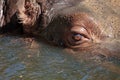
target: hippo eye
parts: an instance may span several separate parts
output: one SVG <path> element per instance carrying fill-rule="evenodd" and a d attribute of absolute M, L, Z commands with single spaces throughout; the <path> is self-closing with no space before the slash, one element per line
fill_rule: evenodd
<path fill-rule="evenodd" d="M 87 31 L 84 27 L 80 27 L 76 26 L 77 27 L 73 27 L 71 31 L 72 31 L 72 39 L 75 41 L 79 41 L 82 40 L 80 41 L 85 40 L 89 40 L 90 38 L 90 36 Z"/>
<path fill-rule="evenodd" d="M 84 41 L 89 40 L 89 37 L 85 34 L 84 34 L 73 32 L 72 34 L 72 38 L 75 42 L 80 41 Z"/>
<path fill-rule="evenodd" d="M 83 37 L 81 34 L 77 33 L 73 33 L 73 34 L 72 38 L 76 41 L 82 40 L 82 36 Z"/>
<path fill-rule="evenodd" d="M 74 48 L 77 47 L 84 47 L 90 45 L 88 44 L 92 42 L 92 38 L 88 30 L 88 29 L 85 28 L 87 27 L 76 25 L 78 26 L 73 26 L 70 31 L 69 34 L 68 32 L 64 38 L 65 45 L 73 48 L 74 46 Z"/>

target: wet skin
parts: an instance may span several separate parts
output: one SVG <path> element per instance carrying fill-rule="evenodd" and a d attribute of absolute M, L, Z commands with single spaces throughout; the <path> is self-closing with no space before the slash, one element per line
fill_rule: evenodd
<path fill-rule="evenodd" d="M 48 39 L 49 42 L 53 42 L 53 44 L 59 44 L 59 46 L 64 46 L 72 48 L 77 47 L 85 47 L 89 45 L 89 43 L 93 42 L 95 39 L 93 38 L 97 38 L 100 32 L 96 22 L 86 13 L 79 13 L 75 14 L 63 15 L 59 16 L 59 14 L 55 11 L 58 11 L 63 8 L 76 4 L 77 1 L 73 2 L 72 0 L 66 2 L 62 1 L 52 1 L 52 2 L 48 0 L 49 1 L 41 1 L 37 0 L 33 1 L 29 0 L 18 1 L 14 0 L 14 1 L 12 4 L 11 1 L 5 1 L 6 5 L 3 5 L 3 7 L 10 7 L 11 8 L 6 8 L 6 10 L 3 8 L 3 11 L 6 13 L 2 15 L 5 17 L 6 21 L 1 31 L 6 32 L 10 30 L 15 31 L 17 27 L 18 28 L 23 29 L 23 32 L 26 34 L 31 35 L 35 35 L 45 37 L 49 37 L 49 36 L 54 40 L 50 40 Z M 63 6 L 62 8 L 60 4 L 63 2 L 64 2 Z M 44 35 L 44 33 L 47 34 L 51 34 L 49 35 Z M 9 13 L 9 11 L 12 11 L 12 13 Z M 52 22 L 52 19 L 51 21 L 52 17 L 54 18 Z M 58 20 L 61 23 L 57 23 Z M 59 3 L 58 6 L 55 4 Z M 52 9 L 56 8 L 53 11 Z M 46 18 L 47 15 L 48 21 Z M 7 4 L 10 3 L 10 5 Z M 52 10 L 52 14 L 51 11 L 51 9 Z M 52 36 L 56 35 L 55 36 L 55 37 Z M 53 16 L 54 15 L 55 15 L 57 16 Z M 10 27 L 12 26 L 13 28 Z M 65 24 L 64 22 L 65 20 Z M 59 25 L 61 26 L 58 26 Z"/>
<path fill-rule="evenodd" d="M 4 23 L 2 23 L 0 24 L 3 30 L 1 31 L 6 32 L 11 31 L 15 31 L 16 27 L 18 30 L 18 28 L 22 28 L 24 33 L 33 34 L 36 30 L 40 31 L 46 27 L 47 27 L 47 26 L 51 20 L 51 19 L 54 15 L 59 14 L 56 12 L 66 7 L 68 7 L 76 5 L 78 1 L 79 2 L 83 0 L 66 0 L 68 1 L 60 0 L 62 1 L 56 0 L 27 0 L 5 0 L 7 1 L 2 1 L 0 4 L 2 5 L 1 9 L 2 13 L 0 13 L 0 15 L 3 15 L 1 16 L 5 18 L 0 20 Z"/>
<path fill-rule="evenodd" d="M 83 10 L 77 12 L 71 13 L 62 14 L 62 10 L 60 9 L 69 9 L 66 7 L 77 5 L 77 1 L 70 0 L 66 2 L 57 0 L 52 1 L 54 2 L 43 0 L 44 1 L 38 0 L 33 1 L 29 0 L 22 0 L 24 1 L 18 0 L 14 0 L 12 3 L 11 0 L 7 0 L 9 1 L 5 1 L 5 5 L 3 5 L 3 9 L 4 13 L 3 15 L 5 18 L 4 23 L 2 27 L 1 32 L 10 32 L 8 31 L 17 32 L 23 32 L 24 34 L 41 37 L 46 39 L 47 41 L 51 43 L 62 47 L 66 47 L 74 49 L 79 49 L 84 48 L 88 49 L 88 47 L 95 43 L 104 43 L 100 41 L 102 41 L 105 35 L 102 32 L 99 25 L 100 22 L 95 20 L 95 17 L 93 17 Z M 65 4 L 60 4 L 63 2 Z M 78 1 L 79 2 L 83 0 Z"/>
<path fill-rule="evenodd" d="M 42 33 L 41 35 L 45 37 L 48 41 L 55 43 L 57 45 L 71 48 L 75 48 L 86 47 L 90 45 L 91 43 L 95 42 L 99 42 L 102 38 L 103 36 L 96 21 L 86 13 L 79 12 L 79 13 L 63 15 L 60 15 L 55 18 L 54 19 Z"/>

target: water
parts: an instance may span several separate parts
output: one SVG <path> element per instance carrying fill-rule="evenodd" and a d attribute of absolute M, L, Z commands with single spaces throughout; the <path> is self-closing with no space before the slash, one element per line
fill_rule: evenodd
<path fill-rule="evenodd" d="M 108 43 L 99 45 L 102 46 L 91 50 L 87 50 L 75 52 L 70 50 L 71 49 L 64 49 L 56 47 L 43 43 L 42 41 L 36 40 L 31 41 L 31 39 L 18 36 L 1 36 L 0 34 L 0 80 L 120 80 L 120 41 L 113 41 L 107 40 L 110 42 Z M 85 2 L 84 2 L 78 6 L 76 6 L 80 11 L 84 10 L 86 10 L 82 12 L 89 12 L 89 10 L 94 14 L 99 21 L 103 28 L 102 29 L 105 34 L 111 35 L 114 37 L 120 38 L 119 30 L 120 30 L 119 24 L 120 26 L 120 20 L 119 16 L 120 16 L 119 0 L 110 0 L 108 3 L 108 0 L 85 0 Z M 2 21 L 3 19 L 1 15 L 2 15 L 2 7 L 0 7 L 0 20 Z M 1 26 L 3 24 L 1 23 L 0 23 Z M 82 5 L 82 8 L 78 8 L 81 7 Z M 107 58 L 105 57 L 108 56 Z"/>
<path fill-rule="evenodd" d="M 107 60 L 101 60 L 103 59 L 96 56 L 89 57 L 89 55 L 85 55 L 83 56 L 82 52 L 79 52 L 79 54 L 69 54 L 67 50 L 61 48 L 57 48 L 53 46 L 51 46 L 41 42 L 42 41 L 33 40 L 32 43 L 30 42 L 29 38 L 25 38 L 16 36 L 2 36 L 0 39 L 0 80 L 120 80 L 120 61 L 115 61 L 115 59 Z"/>

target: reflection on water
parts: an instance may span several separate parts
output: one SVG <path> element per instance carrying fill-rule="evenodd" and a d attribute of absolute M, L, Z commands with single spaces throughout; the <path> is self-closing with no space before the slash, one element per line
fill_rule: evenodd
<path fill-rule="evenodd" d="M 42 43 L 39 40 L 38 42 L 34 40 L 35 41 L 31 42 L 30 43 L 29 38 L 18 37 L 14 36 L 5 36 L 0 38 L 0 80 L 120 80 L 120 65 L 119 61 L 115 63 L 112 59 L 110 60 L 105 60 L 103 61 L 98 58 L 100 57 L 95 56 L 87 60 L 88 56 L 87 56 L 79 55 L 83 53 L 75 54 L 73 55 L 68 53 L 63 49 L 58 48 Z M 84 58 L 85 56 L 86 58 L 86 59 Z"/>

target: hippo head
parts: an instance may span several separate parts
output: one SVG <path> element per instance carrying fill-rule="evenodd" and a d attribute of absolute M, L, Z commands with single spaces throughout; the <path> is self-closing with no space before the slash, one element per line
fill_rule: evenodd
<path fill-rule="evenodd" d="M 32 34 L 37 30 L 39 29 L 39 31 L 40 31 L 45 28 L 46 28 L 49 23 L 50 23 L 51 19 L 54 15 L 58 14 L 60 10 L 68 7 L 72 7 L 76 5 L 82 1 L 83 0 L 21 0 L 23 1 L 19 0 L 17 2 L 17 17 L 19 21 L 19 24 L 20 22 L 23 26 L 23 30 L 25 33 Z"/>
<path fill-rule="evenodd" d="M 45 30 L 44 32 L 43 30 L 42 36 L 43 36 L 49 41 L 61 46 L 63 46 L 71 48 L 75 48 L 86 47 L 90 45 L 92 43 L 99 42 L 102 37 L 101 31 L 96 21 L 91 17 L 88 14 L 84 13 L 75 13 L 73 14 L 69 14 L 62 16 L 64 15 L 60 15 L 53 19 L 51 22 Z"/>

